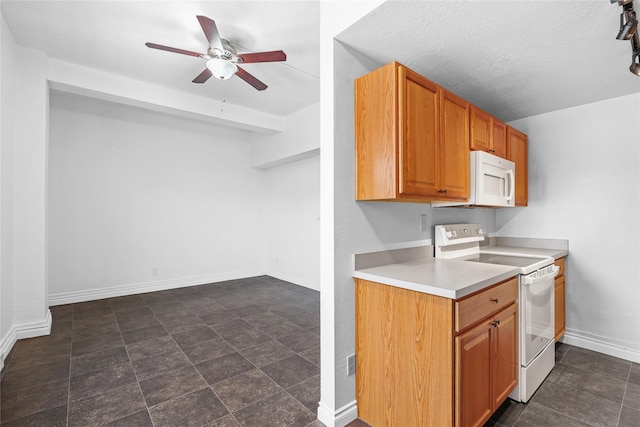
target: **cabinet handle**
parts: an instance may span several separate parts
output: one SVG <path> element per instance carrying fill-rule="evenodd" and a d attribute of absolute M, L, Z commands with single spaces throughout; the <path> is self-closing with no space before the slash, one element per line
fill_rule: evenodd
<path fill-rule="evenodd" d="M 440 189 L 439 191 L 438 189 L 438 193 L 442 193 L 440 194 L 445 193 L 446 195 L 447 190 L 445 189 Z"/>
<path fill-rule="evenodd" d="M 489 152 L 491 153 L 495 153 L 495 150 L 494 149 L 490 149 Z"/>
<path fill-rule="evenodd" d="M 491 323 L 491 324 L 493 327 L 497 327 L 500 323 L 500 321 L 498 320 L 496 320 Z"/>
<path fill-rule="evenodd" d="M 492 298 L 491 301 L 497 304 L 499 302 L 498 298 Z"/>

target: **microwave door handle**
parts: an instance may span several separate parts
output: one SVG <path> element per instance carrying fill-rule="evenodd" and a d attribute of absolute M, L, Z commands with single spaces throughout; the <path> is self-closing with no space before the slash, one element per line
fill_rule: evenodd
<path fill-rule="evenodd" d="M 509 201 L 514 199 L 515 185 L 515 181 L 514 172 L 512 169 L 508 169 L 506 172 L 508 178 L 509 184 L 509 194 L 506 199 L 506 200 L 510 200 Z"/>

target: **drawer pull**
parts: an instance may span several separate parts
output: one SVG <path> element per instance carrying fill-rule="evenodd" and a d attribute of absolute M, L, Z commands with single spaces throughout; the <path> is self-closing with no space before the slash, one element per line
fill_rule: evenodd
<path fill-rule="evenodd" d="M 492 298 L 491 301 L 497 304 L 499 302 L 498 298 Z"/>
<path fill-rule="evenodd" d="M 491 323 L 491 324 L 493 327 L 497 327 L 500 323 L 500 321 L 498 320 L 496 320 Z"/>

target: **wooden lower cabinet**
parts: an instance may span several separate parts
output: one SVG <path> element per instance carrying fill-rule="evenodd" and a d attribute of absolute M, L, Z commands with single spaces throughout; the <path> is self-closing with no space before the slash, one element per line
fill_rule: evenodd
<path fill-rule="evenodd" d="M 457 425 L 464 426 L 482 426 L 509 395 L 517 383 L 517 305 L 514 304 L 456 338 L 456 415 Z"/>
<path fill-rule="evenodd" d="M 490 322 L 485 322 L 479 326 L 456 337 L 456 417 L 459 421 L 458 425 L 469 426 L 482 425 L 484 420 L 488 419 L 493 411 L 493 406 L 491 392 L 491 376 L 492 344 L 491 335 L 493 328 Z"/>
<path fill-rule="evenodd" d="M 559 266 L 560 270 L 555 279 L 554 294 L 554 305 L 555 309 L 554 313 L 555 329 L 555 336 L 554 338 L 556 342 L 563 336 L 566 330 L 566 293 L 565 270 L 565 258 L 564 257 L 555 261 L 555 265 Z"/>
<path fill-rule="evenodd" d="M 494 410 L 498 408 L 506 399 L 517 384 L 519 364 L 518 351 L 518 312 L 517 305 L 515 304 L 510 307 L 499 314 L 494 316 L 499 323 L 493 331 L 494 345 L 494 356 L 492 368 L 493 378 L 493 385 L 492 389 L 493 403 Z"/>
<path fill-rule="evenodd" d="M 359 417 L 373 426 L 451 426 L 462 427 L 482 425 L 505 399 L 515 386 L 517 379 L 517 279 L 513 278 L 458 301 L 360 279 L 356 279 L 356 395 Z M 462 318 L 467 319 L 464 301 L 471 298 L 478 315 L 457 333 L 456 328 Z M 509 299 L 496 300 L 496 292 Z"/>

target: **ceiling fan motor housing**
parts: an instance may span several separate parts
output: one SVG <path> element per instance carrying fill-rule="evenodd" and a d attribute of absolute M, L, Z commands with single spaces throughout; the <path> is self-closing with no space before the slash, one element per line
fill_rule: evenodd
<path fill-rule="evenodd" d="M 212 58 L 218 58 L 227 60 L 235 62 L 242 62 L 241 58 L 236 56 L 236 50 L 227 39 L 221 39 L 224 50 L 222 53 L 219 49 L 212 49 L 211 46 L 208 50 L 208 55 Z"/>

